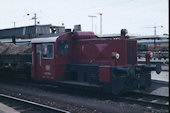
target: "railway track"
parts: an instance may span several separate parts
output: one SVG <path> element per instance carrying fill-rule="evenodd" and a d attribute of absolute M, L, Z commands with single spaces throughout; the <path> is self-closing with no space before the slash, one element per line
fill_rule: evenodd
<path fill-rule="evenodd" d="M 142 93 L 138 93 L 134 92 L 136 93 L 131 93 L 125 94 L 121 96 L 117 97 L 120 99 L 125 100 L 129 102 L 133 102 L 138 104 L 152 107 L 164 109 L 168 109 L 169 107 L 169 97 L 156 95 Z"/>
<path fill-rule="evenodd" d="M 1 102 L 8 105 L 9 106 L 17 110 L 22 113 L 30 113 L 28 112 L 33 113 L 71 113 L 69 112 L 68 111 L 57 108 L 56 108 L 42 104 L 26 100 L 19 98 L 18 98 L 11 96 L 3 94 L 0 94 L 0 102 Z"/>
<path fill-rule="evenodd" d="M 50 91 L 56 91 L 60 93 L 64 93 L 72 95 L 80 96 L 84 96 L 90 98 L 105 100 L 109 100 L 113 101 L 124 102 L 128 103 L 141 105 L 149 107 L 161 109 L 168 110 L 169 106 L 169 97 L 162 96 L 149 94 L 139 93 L 141 92 L 136 92 L 128 93 L 117 96 L 110 94 L 101 93 L 101 92 L 96 95 L 96 92 L 92 92 L 79 90 L 75 90 L 67 88 L 65 89 L 58 87 L 60 86 L 55 86 L 51 84 L 46 84 L 26 83 L 17 83 L 16 80 L 14 84 L 17 84 L 35 87 L 43 89 Z"/>

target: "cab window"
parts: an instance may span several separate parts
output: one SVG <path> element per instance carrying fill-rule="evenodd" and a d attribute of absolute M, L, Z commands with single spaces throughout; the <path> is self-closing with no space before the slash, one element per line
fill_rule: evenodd
<path fill-rule="evenodd" d="M 36 44 L 36 58 L 39 59 L 40 59 L 41 49 L 41 44 Z"/>
<path fill-rule="evenodd" d="M 49 44 L 42 44 L 42 53 L 43 59 L 53 59 L 54 57 L 54 45 L 51 43 L 47 43 Z"/>
<path fill-rule="evenodd" d="M 58 40 L 57 43 L 57 54 L 60 55 L 68 55 L 68 41 L 66 40 Z"/>

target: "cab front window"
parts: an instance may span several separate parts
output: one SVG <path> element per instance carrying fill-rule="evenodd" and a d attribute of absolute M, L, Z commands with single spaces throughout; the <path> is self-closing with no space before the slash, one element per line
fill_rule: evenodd
<path fill-rule="evenodd" d="M 50 43 L 46 44 L 42 44 L 42 53 L 43 59 L 53 59 L 54 57 L 54 45 Z"/>
<path fill-rule="evenodd" d="M 68 55 L 68 41 L 66 40 L 58 40 L 57 43 L 57 54 L 60 55 Z"/>

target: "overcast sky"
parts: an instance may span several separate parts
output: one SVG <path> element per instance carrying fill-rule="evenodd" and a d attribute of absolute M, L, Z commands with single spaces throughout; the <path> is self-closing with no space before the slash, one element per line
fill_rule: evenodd
<path fill-rule="evenodd" d="M 103 34 L 107 34 L 120 33 L 121 28 L 126 28 L 130 34 L 150 35 L 154 35 L 154 26 L 157 26 L 157 35 L 161 35 L 165 33 L 168 33 L 169 29 L 169 11 L 168 0 L 0 0 L 0 29 L 10 28 L 14 27 L 14 20 L 16 27 L 26 26 L 34 24 L 34 21 L 30 19 L 34 16 L 34 13 L 36 13 L 38 18 L 37 21 L 39 21 L 41 25 L 46 24 L 50 24 L 60 26 L 64 23 L 65 27 L 73 29 L 74 25 L 81 24 L 83 31 L 92 31 L 92 18 L 88 17 L 88 15 L 92 15 L 97 16 L 93 21 L 93 30 L 96 34 L 100 34 L 100 16 L 96 13 L 102 13 L 102 30 Z M 159 26 L 163 26 L 163 28 L 159 27 Z M 29 16 L 27 15 L 29 12 Z"/>

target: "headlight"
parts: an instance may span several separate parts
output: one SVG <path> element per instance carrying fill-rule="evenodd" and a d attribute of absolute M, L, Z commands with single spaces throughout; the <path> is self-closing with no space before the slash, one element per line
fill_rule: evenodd
<path fill-rule="evenodd" d="M 119 59 L 120 57 L 119 53 L 115 52 L 113 52 L 111 53 L 112 59 Z"/>
<path fill-rule="evenodd" d="M 119 59 L 120 57 L 119 53 L 116 53 L 116 59 Z"/>

